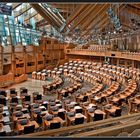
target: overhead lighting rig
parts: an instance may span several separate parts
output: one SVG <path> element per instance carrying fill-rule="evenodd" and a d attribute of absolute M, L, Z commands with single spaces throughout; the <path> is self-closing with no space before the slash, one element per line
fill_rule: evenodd
<path fill-rule="evenodd" d="M 112 23 L 113 23 L 115 30 L 118 31 L 120 30 L 122 26 L 121 25 L 120 20 L 117 15 L 116 15 L 111 7 L 107 10 L 107 12 L 108 14 Z"/>

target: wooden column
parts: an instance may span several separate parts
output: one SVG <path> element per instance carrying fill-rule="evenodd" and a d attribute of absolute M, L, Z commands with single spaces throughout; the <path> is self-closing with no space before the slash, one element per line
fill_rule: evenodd
<path fill-rule="evenodd" d="M 117 60 L 117 66 L 119 66 L 119 57 Z"/>
<path fill-rule="evenodd" d="M 135 67 L 134 60 L 132 60 L 132 68 L 134 68 Z"/>

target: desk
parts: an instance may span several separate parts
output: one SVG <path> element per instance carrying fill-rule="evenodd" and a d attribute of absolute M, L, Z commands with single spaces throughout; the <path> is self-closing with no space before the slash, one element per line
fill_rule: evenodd
<path fill-rule="evenodd" d="M 76 110 L 81 109 L 83 110 L 81 106 L 75 106 L 74 108 L 69 110 L 71 112 L 76 112 Z"/>
<path fill-rule="evenodd" d="M 97 105 L 92 103 L 88 104 L 90 105 L 83 105 L 83 108 L 85 112 L 84 113 L 85 115 L 89 115 L 87 114 L 88 110 L 88 109 L 93 108 L 97 108 Z"/>
<path fill-rule="evenodd" d="M 3 109 L 4 111 L 8 111 L 8 106 L 4 106 Z"/>
<path fill-rule="evenodd" d="M 121 98 L 117 97 L 114 96 L 110 101 L 110 102 L 117 103 L 120 99 Z"/>
<path fill-rule="evenodd" d="M 99 114 L 107 115 L 106 114 L 104 111 L 97 109 L 97 111 L 96 109 L 94 113 Z"/>
<path fill-rule="evenodd" d="M 13 118 L 14 123 L 15 122 L 19 119 L 18 118 L 25 118 L 30 119 L 31 118 L 29 114 L 28 113 L 24 114 L 22 116 L 18 117 L 16 117 L 14 114 Z"/>
<path fill-rule="evenodd" d="M 17 124 L 17 128 L 16 126 L 17 131 L 22 132 L 23 131 L 25 126 L 28 126 L 35 125 L 35 129 L 38 129 L 39 127 L 38 123 L 35 121 L 29 121 L 28 124 L 24 125 L 22 125 L 18 123 Z"/>
<path fill-rule="evenodd" d="M 121 109 L 119 107 L 112 105 L 111 104 L 111 108 L 107 109 L 109 108 L 105 108 L 106 115 L 106 119 L 110 113 L 114 113 L 117 109 Z M 109 104 L 108 103 L 108 105 L 109 105 Z"/>
<path fill-rule="evenodd" d="M 60 125 L 65 125 L 65 121 L 63 120 L 59 117 L 54 117 L 53 119 L 49 121 L 45 120 L 43 120 L 43 124 L 45 128 L 46 126 L 48 128 L 49 127 L 51 123 L 60 122 L 62 124 Z"/>
<path fill-rule="evenodd" d="M 91 118 L 93 121 L 94 116 L 94 112 L 87 112 L 87 122 L 90 122 Z"/>
<path fill-rule="evenodd" d="M 120 99 L 124 99 L 128 96 L 127 95 L 123 94 L 120 94 Z"/>
<path fill-rule="evenodd" d="M 130 101 L 129 112 L 137 111 L 138 104 L 139 106 L 140 104 L 140 99 L 134 98 L 134 99 Z"/>
<path fill-rule="evenodd" d="M 11 133 L 12 131 L 10 125 L 4 125 L 2 129 L 0 131 L 1 132 L 5 131 L 7 133 Z"/>
<path fill-rule="evenodd" d="M 73 88 L 68 88 L 68 90 L 71 94 L 73 92 Z"/>
<path fill-rule="evenodd" d="M 8 110 L 5 110 L 5 112 L 4 110 L 2 114 L 4 115 L 5 114 L 7 116 L 11 115 L 10 114 Z"/>
<path fill-rule="evenodd" d="M 41 113 L 41 116 L 49 115 L 48 111 L 47 110 L 45 111 L 41 111 L 40 115 Z M 32 115 L 35 120 L 37 116 L 37 114 L 33 112 L 32 112 Z"/>
<path fill-rule="evenodd" d="M 58 115 L 58 112 L 66 112 L 66 110 L 62 108 L 62 109 L 57 110 L 59 111 L 52 111 L 50 112 L 54 115 Z"/>
<path fill-rule="evenodd" d="M 67 117 L 67 126 L 68 126 L 73 122 L 75 121 L 75 118 L 79 118 L 84 117 L 85 121 L 87 118 L 87 117 L 80 113 L 76 113 L 78 114 L 74 114 L 76 115 L 72 117 L 68 116 Z"/>
<path fill-rule="evenodd" d="M 6 117 L 2 117 L 0 120 L 0 122 L 4 122 L 5 123 L 10 122 L 10 120 L 9 116 L 4 116 Z"/>

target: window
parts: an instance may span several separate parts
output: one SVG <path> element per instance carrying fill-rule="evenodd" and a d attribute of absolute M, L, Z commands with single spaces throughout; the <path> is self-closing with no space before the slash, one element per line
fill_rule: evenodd
<path fill-rule="evenodd" d="M 27 66 L 34 66 L 36 64 L 33 62 L 29 62 L 28 61 Z"/>
<path fill-rule="evenodd" d="M 43 64 L 43 61 L 38 61 L 38 64 Z"/>

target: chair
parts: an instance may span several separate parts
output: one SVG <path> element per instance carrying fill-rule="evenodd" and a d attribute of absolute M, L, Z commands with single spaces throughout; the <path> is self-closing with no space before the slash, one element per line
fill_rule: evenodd
<path fill-rule="evenodd" d="M 32 107 L 35 109 L 35 108 L 39 108 L 39 104 L 35 103 L 31 105 L 33 106 Z"/>
<path fill-rule="evenodd" d="M 10 89 L 10 96 L 13 97 L 13 96 L 17 96 L 17 93 L 15 88 L 11 88 L 13 89 Z"/>
<path fill-rule="evenodd" d="M 14 113 L 16 117 L 21 117 L 23 114 L 23 112 L 19 111 L 17 111 Z"/>
<path fill-rule="evenodd" d="M 76 125 L 81 124 L 85 123 L 84 122 L 84 117 L 80 117 L 82 118 L 75 118 L 74 124 Z"/>
<path fill-rule="evenodd" d="M 2 131 L 1 133 L 0 131 L 0 136 L 6 136 L 6 131 Z"/>
<path fill-rule="evenodd" d="M 14 110 L 15 111 L 21 111 L 22 110 L 22 106 L 18 105 L 17 105 Z"/>
<path fill-rule="evenodd" d="M 42 103 L 43 102 L 42 99 L 42 95 L 40 93 L 38 96 L 37 94 L 35 101 L 38 103 Z"/>
<path fill-rule="evenodd" d="M 45 116 L 44 119 L 46 119 L 48 121 L 53 120 L 54 116 L 55 115 L 50 115 L 52 114 Z"/>
<path fill-rule="evenodd" d="M 50 102 L 50 106 L 55 106 L 57 104 L 54 102 Z"/>
<path fill-rule="evenodd" d="M 88 98 L 88 96 L 84 96 L 83 98 L 84 99 L 80 101 L 84 102 L 87 102 Z"/>
<path fill-rule="evenodd" d="M 17 103 L 18 105 L 18 98 L 16 97 L 12 97 L 11 102 L 12 103 Z"/>
<path fill-rule="evenodd" d="M 82 115 L 83 112 L 82 107 L 81 109 L 76 109 L 76 111 L 75 109 L 76 113 L 81 113 Z"/>
<path fill-rule="evenodd" d="M 38 124 L 40 124 L 41 126 L 42 122 L 42 118 L 40 114 L 37 114 L 37 120 L 36 120 Z"/>
<path fill-rule="evenodd" d="M 58 111 L 60 109 L 56 106 L 50 108 L 52 109 L 50 110 L 54 111 Z"/>
<path fill-rule="evenodd" d="M 27 105 L 30 104 L 31 100 L 31 96 L 30 95 L 26 95 L 24 99 L 24 103 Z"/>
<path fill-rule="evenodd" d="M 59 122 L 55 122 L 57 123 L 51 123 L 50 125 L 50 129 L 57 129 L 61 127 L 61 123 Z"/>
<path fill-rule="evenodd" d="M 35 109 L 34 108 L 34 113 L 39 114 L 41 113 L 41 109 L 39 108 Z"/>
<path fill-rule="evenodd" d="M 93 121 L 96 121 L 103 120 L 103 114 L 96 114 L 95 112 L 94 116 Z"/>
<path fill-rule="evenodd" d="M 37 94 L 36 100 L 42 100 L 42 95 L 40 93 L 38 96 Z"/>
<path fill-rule="evenodd" d="M 110 114 L 110 116 L 114 117 L 118 117 L 121 116 L 122 109 L 120 108 L 121 109 L 116 109 L 116 111 L 115 112 Z"/>
<path fill-rule="evenodd" d="M 69 96 L 68 92 L 66 92 L 61 96 L 65 97 L 65 98 Z"/>
<path fill-rule="evenodd" d="M 24 129 L 24 134 L 26 134 L 33 133 L 35 130 L 35 125 L 30 125 L 32 126 L 25 126 Z"/>
<path fill-rule="evenodd" d="M 7 97 L 7 92 L 3 90 L 1 92 L 0 90 L 0 95 L 2 95 L 6 97 Z"/>
<path fill-rule="evenodd" d="M 26 119 L 19 120 L 18 123 L 22 125 L 27 125 L 29 121 L 27 120 L 29 119 L 24 118 Z"/>
<path fill-rule="evenodd" d="M 48 104 L 49 103 L 45 102 L 41 105 L 44 106 L 47 110 L 48 108 Z"/>
<path fill-rule="evenodd" d="M 0 104 L 4 105 L 5 107 L 7 102 L 6 99 L 7 98 L 0 98 Z"/>
<path fill-rule="evenodd" d="M 26 110 L 22 110 L 23 114 L 25 114 L 29 113 L 28 109 L 24 109 Z"/>
<path fill-rule="evenodd" d="M 30 113 L 31 113 L 31 105 L 29 104 L 27 108 Z"/>
<path fill-rule="evenodd" d="M 75 116 L 75 112 L 67 112 L 67 115 L 70 117 L 74 117 Z"/>
<path fill-rule="evenodd" d="M 21 93 L 28 93 L 28 89 L 27 89 L 23 87 L 20 92 Z"/>
<path fill-rule="evenodd" d="M 26 95 L 24 99 L 25 99 L 25 103 L 27 101 L 29 101 L 30 103 L 31 97 L 30 95 Z"/>
<path fill-rule="evenodd" d="M 58 112 L 58 117 L 59 117 L 63 120 L 65 120 L 65 112 Z"/>

